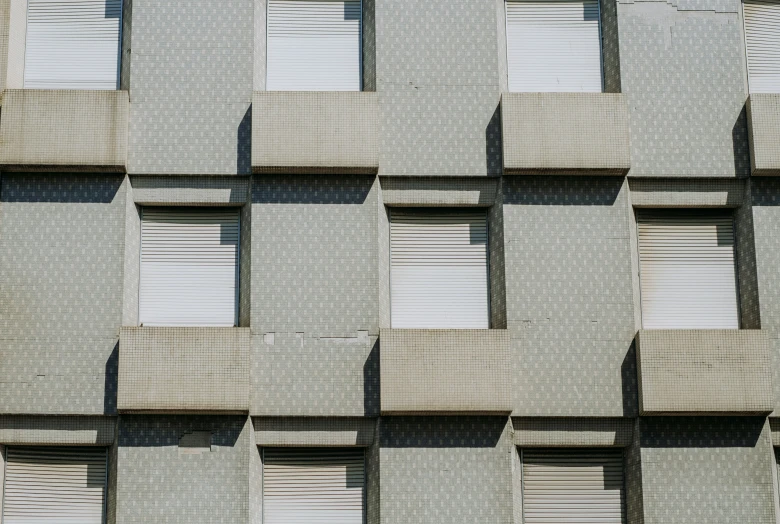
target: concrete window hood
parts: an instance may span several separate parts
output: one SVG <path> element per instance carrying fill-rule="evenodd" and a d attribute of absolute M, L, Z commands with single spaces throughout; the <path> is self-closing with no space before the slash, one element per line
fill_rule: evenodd
<path fill-rule="evenodd" d="M 122 173 L 126 172 L 129 104 L 129 95 L 127 91 L 104 90 L 46 90 L 12 89 L 4 91 L 2 98 L 2 118 L 0 122 L 0 166 L 9 171 L 49 171 L 114 172 Z"/>
<path fill-rule="evenodd" d="M 753 176 L 780 176 L 780 135 L 780 94 L 765 94 L 751 94 L 747 102 L 748 130 L 750 148 L 751 170 Z"/>
<path fill-rule="evenodd" d="M 504 174 L 511 175 L 535 174 L 566 175 L 625 175 L 630 168 L 628 110 L 624 95 L 616 93 L 502 93 L 501 110 Z"/>

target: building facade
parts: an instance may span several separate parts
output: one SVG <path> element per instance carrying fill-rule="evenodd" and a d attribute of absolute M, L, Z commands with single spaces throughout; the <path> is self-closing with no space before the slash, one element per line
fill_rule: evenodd
<path fill-rule="evenodd" d="M 0 447 L 2 451 L 2 523 L 340 523 L 344 524 L 727 523 L 775 524 L 780 518 L 776 449 L 780 443 L 780 248 L 780 3 L 776 0 L 452 0 L 437 3 L 406 0 L 0 0 Z"/>

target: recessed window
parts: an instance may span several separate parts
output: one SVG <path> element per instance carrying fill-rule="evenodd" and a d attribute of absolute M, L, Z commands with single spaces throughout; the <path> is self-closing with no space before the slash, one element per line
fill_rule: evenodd
<path fill-rule="evenodd" d="M 522 492 L 524 524 L 545 524 L 563 522 L 574 524 L 596 523 L 603 524 L 625 524 L 625 498 L 622 451 L 618 449 L 543 449 L 539 450 L 522 450 Z"/>
<path fill-rule="evenodd" d="M 329 0 L 269 0 L 267 26 L 267 91 L 361 91 L 362 5 L 360 0 L 337 1 Z"/>
<path fill-rule="evenodd" d="M 745 34 L 749 80 L 749 89 L 751 93 L 780 93 L 780 0 L 746 0 L 743 5 Z"/>
<path fill-rule="evenodd" d="M 470 328 L 489 328 L 487 215 L 485 210 L 472 211 L 453 209 L 438 210 L 432 209 L 408 210 L 392 209 L 390 213 L 391 261 L 391 323 L 393 328 L 461 329 Z"/>
<path fill-rule="evenodd" d="M 506 0 L 507 57 L 509 92 L 601 92 L 603 88 L 599 0 L 546 0 L 540 1 Z"/>
<path fill-rule="evenodd" d="M 161 208 L 143 208 L 141 222 L 140 323 L 144 326 L 237 326 L 238 305 L 239 213 L 237 209 Z"/>
<path fill-rule="evenodd" d="M 360 524 L 365 523 L 365 458 L 363 449 L 317 448 L 263 448 L 263 524 L 315 523 Z"/>
<path fill-rule="evenodd" d="M 642 321 L 644 329 L 739 329 L 739 320 L 736 279 L 733 218 L 730 213 L 693 210 L 689 211 L 641 211 L 637 214 L 640 268 Z"/>
<path fill-rule="evenodd" d="M 113 90 L 118 88 L 119 82 L 122 17 L 122 0 L 74 0 L 54 2 L 50 0 L 27 0 L 27 24 L 24 71 L 24 87 L 30 89 L 102 89 Z"/>
<path fill-rule="evenodd" d="M 107 467 L 107 452 L 105 448 L 89 447 L 81 448 L 59 447 L 7 447 L 2 523 L 13 524 L 45 522 L 49 524 L 100 524 L 104 523 Z"/>

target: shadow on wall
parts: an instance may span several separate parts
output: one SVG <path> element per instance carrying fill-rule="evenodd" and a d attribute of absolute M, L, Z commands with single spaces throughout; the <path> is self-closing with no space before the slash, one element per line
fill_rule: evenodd
<path fill-rule="evenodd" d="M 59 174 L 50 176 L 43 174 L 32 176 L 28 174 L 4 174 L 2 201 L 9 203 L 111 203 L 117 195 L 123 181 L 124 175 L 107 175 Z"/>
<path fill-rule="evenodd" d="M 497 447 L 507 423 L 507 416 L 448 416 L 426 417 L 410 417 L 401 416 L 383 418 L 381 426 L 381 447 L 386 448 L 478 448 Z"/>
<path fill-rule="evenodd" d="M 364 204 L 375 180 L 375 175 L 356 175 L 335 177 L 307 175 L 264 175 L 256 178 L 252 186 L 252 203 L 259 204 Z"/>
<path fill-rule="evenodd" d="M 624 183 L 623 177 L 605 177 L 555 176 L 534 176 L 518 175 L 504 178 L 503 204 L 512 205 L 545 206 L 610 206 L 614 204 Z"/>
<path fill-rule="evenodd" d="M 735 174 L 739 177 L 746 177 L 750 175 L 750 159 L 748 135 L 746 106 L 744 104 L 741 110 L 732 129 L 732 138 Z"/>
<path fill-rule="evenodd" d="M 104 403 L 103 415 L 116 415 L 117 411 L 118 372 L 118 358 L 119 342 L 117 342 L 105 364 Z"/>
<path fill-rule="evenodd" d="M 380 361 L 379 357 L 380 345 L 378 338 L 374 343 L 366 360 L 363 367 L 363 383 L 364 399 L 364 416 L 372 417 L 380 415 Z"/>
<path fill-rule="evenodd" d="M 251 103 L 240 123 L 237 130 L 237 160 L 236 173 L 242 175 L 251 174 L 252 170 L 251 163 L 252 120 L 252 107 Z"/>
<path fill-rule="evenodd" d="M 486 172 L 488 176 L 501 176 L 503 172 L 502 137 L 500 103 L 495 110 L 485 130 L 485 136 Z"/>
<path fill-rule="evenodd" d="M 638 407 L 638 381 L 636 351 L 636 344 L 634 340 L 629 348 L 623 361 L 621 367 L 622 399 L 624 417 L 637 417 L 639 412 Z"/>
<path fill-rule="evenodd" d="M 212 446 L 235 447 L 246 422 L 246 417 L 237 415 L 226 415 L 217 417 L 205 415 L 138 415 L 129 418 L 125 417 L 120 418 L 117 441 L 119 446 L 128 447 L 179 447 L 181 438 L 185 435 L 197 432 L 210 432 Z"/>
<path fill-rule="evenodd" d="M 752 205 L 757 207 L 768 206 L 780 206 L 780 179 L 773 177 L 753 177 L 750 182 L 751 186 L 751 197 Z"/>
<path fill-rule="evenodd" d="M 765 417 L 654 417 L 640 419 L 640 445 L 644 448 L 706 448 L 755 447 L 759 440 L 765 421 Z"/>

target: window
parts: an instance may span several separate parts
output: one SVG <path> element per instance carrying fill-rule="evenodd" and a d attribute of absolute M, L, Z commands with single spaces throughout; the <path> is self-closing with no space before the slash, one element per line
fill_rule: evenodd
<path fill-rule="evenodd" d="M 519 0 L 506 0 L 507 59 L 509 86 L 509 92 L 602 92 L 602 68 L 599 1 L 595 0 L 540 0 L 535 1 Z"/>
<path fill-rule="evenodd" d="M 143 208 L 141 222 L 140 323 L 144 326 L 232 326 L 237 325 L 239 229 L 239 210 L 231 209 Z"/>
<path fill-rule="evenodd" d="M 24 87 L 35 89 L 104 89 L 113 90 L 118 88 L 122 18 L 122 0 L 28 0 L 27 27 L 25 54 Z"/>
<path fill-rule="evenodd" d="M 361 91 L 362 5 L 360 0 L 269 0 L 267 24 L 267 91 Z"/>
<path fill-rule="evenodd" d="M 485 211 L 443 210 L 394 210 L 390 211 L 391 269 L 391 323 L 393 328 L 462 328 L 487 329 L 489 325 L 488 280 L 487 216 Z"/>
<path fill-rule="evenodd" d="M 18 524 L 38 522 L 53 524 L 99 524 L 104 523 L 107 462 L 107 452 L 106 448 L 32 447 L 8 447 L 7 452 L 3 508 L 3 524 Z"/>
<path fill-rule="evenodd" d="M 263 524 L 313 523 L 363 524 L 365 511 L 365 480 L 364 451 L 360 449 L 318 448 L 264 448 L 263 453 Z"/>
<path fill-rule="evenodd" d="M 749 82 L 750 93 L 780 93 L 780 0 L 745 0 L 743 8 Z"/>
<path fill-rule="evenodd" d="M 522 450 L 522 485 L 524 524 L 540 524 L 556 522 L 564 522 L 572 524 L 598 523 L 603 524 L 621 524 L 625 522 L 625 499 L 622 450 L 617 449 L 547 449 L 543 450 Z"/>
<path fill-rule="evenodd" d="M 735 267 L 733 219 L 729 213 L 692 210 L 688 211 L 642 211 L 638 213 L 642 321 L 644 329 L 738 329 L 739 323 Z"/>

